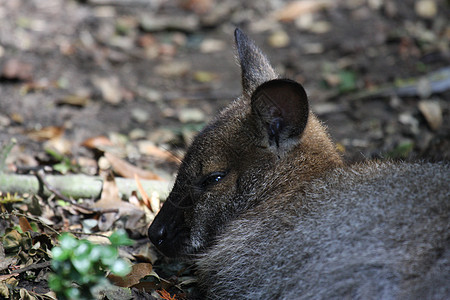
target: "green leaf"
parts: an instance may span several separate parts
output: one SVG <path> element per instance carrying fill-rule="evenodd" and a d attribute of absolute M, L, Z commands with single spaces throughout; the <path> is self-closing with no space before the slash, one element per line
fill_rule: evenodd
<path fill-rule="evenodd" d="M 74 288 L 75 287 L 71 287 L 67 289 L 66 290 L 65 294 L 67 298 L 68 299 L 80 299 L 81 294 L 80 289 Z"/>
<path fill-rule="evenodd" d="M 55 274 L 50 274 L 49 277 L 48 282 L 50 289 L 51 289 L 56 292 L 62 291 L 64 287 L 62 283 L 63 283 L 63 281 L 60 277 Z"/>
<path fill-rule="evenodd" d="M 121 229 L 114 232 L 109 238 L 110 241 L 113 246 L 130 246 L 134 244 L 134 241 L 128 238 L 128 236 L 125 230 Z"/>
<path fill-rule="evenodd" d="M 70 256 L 71 252 L 72 251 L 65 250 L 60 247 L 53 247 L 51 251 L 53 258 L 53 260 L 58 261 L 63 261 L 67 259 Z"/>
<path fill-rule="evenodd" d="M 72 251 L 78 244 L 78 240 L 72 235 L 68 233 L 63 233 L 60 237 L 59 239 L 60 245 L 61 248 L 65 250 L 70 250 Z"/>
<path fill-rule="evenodd" d="M 101 253 L 101 261 L 105 266 L 109 266 L 113 264 L 114 262 L 118 257 L 118 249 L 114 247 L 110 246 L 105 246 Z"/>
<path fill-rule="evenodd" d="M 85 258 L 79 258 L 75 257 L 71 259 L 71 261 L 74 267 L 79 273 L 84 274 L 88 273 L 91 268 L 92 264 L 90 260 L 84 257 Z"/>
<path fill-rule="evenodd" d="M 89 256 L 91 251 L 92 245 L 88 241 L 84 240 L 81 240 L 79 244 L 74 250 L 74 256 L 79 258 L 82 257 Z M 89 257 L 86 257 L 86 259 L 93 260 Z"/>
<path fill-rule="evenodd" d="M 338 75 L 340 80 L 339 87 L 338 85 L 339 92 L 343 93 L 348 92 L 355 90 L 357 86 L 356 83 L 356 76 L 355 72 L 346 70 L 341 70 Z"/>
<path fill-rule="evenodd" d="M 113 264 L 111 267 L 111 272 L 116 275 L 120 276 L 124 276 L 128 274 L 131 270 L 131 267 L 129 263 L 122 259 L 117 259 Z"/>

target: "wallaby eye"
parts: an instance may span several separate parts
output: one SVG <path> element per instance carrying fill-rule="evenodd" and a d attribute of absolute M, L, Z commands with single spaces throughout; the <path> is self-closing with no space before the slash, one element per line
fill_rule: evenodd
<path fill-rule="evenodd" d="M 212 172 L 204 177 L 203 180 L 200 181 L 200 186 L 203 188 L 207 188 L 218 183 L 219 182 L 226 176 L 226 172 Z"/>

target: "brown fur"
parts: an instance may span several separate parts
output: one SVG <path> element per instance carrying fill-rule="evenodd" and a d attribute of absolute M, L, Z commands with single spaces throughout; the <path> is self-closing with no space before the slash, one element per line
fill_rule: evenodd
<path fill-rule="evenodd" d="M 265 56 L 243 33 L 236 30 L 237 48 L 242 70 L 243 95 L 227 107 L 195 138 L 184 159 L 171 194 L 149 229 L 149 238 L 167 256 L 185 256 L 194 258 L 198 268 L 199 281 L 207 299 L 317 299 L 344 298 L 375 299 L 450 298 L 450 206 L 449 202 L 450 168 L 448 164 L 370 162 L 349 166 L 344 165 L 325 128 L 309 109 L 307 97 L 302 87 L 294 81 L 279 79 Z"/>

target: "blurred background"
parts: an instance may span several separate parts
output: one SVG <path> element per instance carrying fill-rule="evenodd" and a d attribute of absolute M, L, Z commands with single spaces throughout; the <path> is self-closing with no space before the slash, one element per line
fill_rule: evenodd
<path fill-rule="evenodd" d="M 168 151 L 180 158 L 196 132 L 220 109 L 241 93 L 240 72 L 234 56 L 233 30 L 239 26 L 263 49 L 279 73 L 302 83 L 307 91 L 314 111 L 326 124 L 346 159 L 353 161 L 374 157 L 448 159 L 450 152 L 449 110 L 450 82 L 450 4 L 443 0 L 262 0 L 258 1 L 176 0 L 0 0 L 0 147 L 15 138 L 17 143 L 6 162 L 25 166 L 50 165 L 55 162 L 55 152 L 73 160 L 87 173 L 96 173 L 95 149 L 112 146 L 116 154 L 138 166 L 152 169 L 163 177 L 170 178 L 177 167 L 160 158 L 158 150 Z"/>

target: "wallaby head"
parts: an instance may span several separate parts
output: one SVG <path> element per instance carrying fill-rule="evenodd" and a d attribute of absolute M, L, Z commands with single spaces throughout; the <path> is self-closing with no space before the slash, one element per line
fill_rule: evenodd
<path fill-rule="evenodd" d="M 179 170 L 173 189 L 168 198 L 149 229 L 149 238 L 166 256 L 175 256 L 199 253 L 214 243 L 215 239 L 228 223 L 259 203 L 265 201 L 270 201 L 281 195 L 288 197 L 299 192 L 302 185 L 313 179 L 324 175 L 324 172 L 342 164 L 341 159 L 324 128 L 309 109 L 307 96 L 302 86 L 294 81 L 279 78 L 266 57 L 238 28 L 235 33 L 237 51 L 242 73 L 243 94 L 218 115 L 210 124 L 199 133 L 188 150 Z"/>

